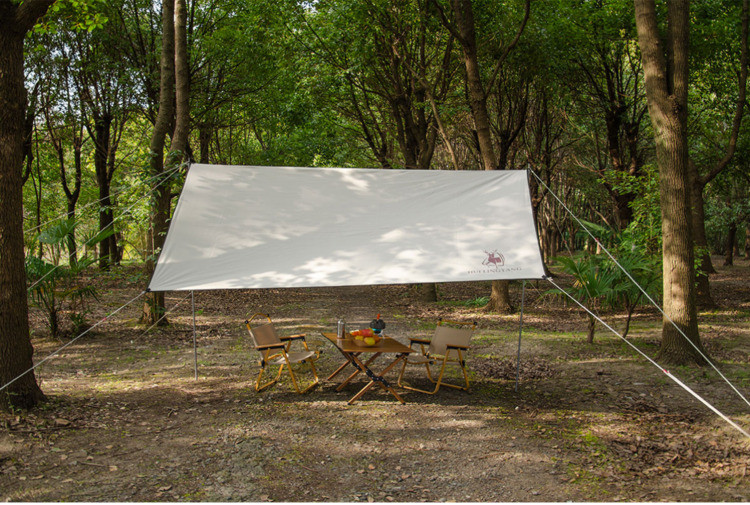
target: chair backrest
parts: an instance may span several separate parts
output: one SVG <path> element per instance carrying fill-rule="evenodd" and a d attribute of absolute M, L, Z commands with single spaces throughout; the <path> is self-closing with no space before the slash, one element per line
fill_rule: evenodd
<path fill-rule="evenodd" d="M 444 321 L 440 320 L 430 343 L 428 351 L 430 355 L 444 355 L 448 345 L 455 345 L 468 347 L 476 327 L 476 323 L 466 323 L 451 321 Z M 449 326 L 445 324 L 449 324 L 458 326 Z"/>
<path fill-rule="evenodd" d="M 262 314 L 258 313 L 253 315 L 246 323 L 247 328 L 253 341 L 255 347 L 272 344 L 281 343 L 269 316 L 266 314 Z M 254 326 L 250 325 L 257 316 L 262 316 L 266 318 L 268 322 Z"/>

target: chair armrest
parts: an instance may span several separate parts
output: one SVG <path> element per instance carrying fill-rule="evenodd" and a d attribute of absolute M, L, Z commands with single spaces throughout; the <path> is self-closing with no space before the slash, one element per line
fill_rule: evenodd
<path fill-rule="evenodd" d="M 276 343 L 278 344 L 269 344 L 256 346 L 256 350 L 262 350 L 278 348 L 285 348 L 285 345 L 281 343 Z"/>
<path fill-rule="evenodd" d="M 446 344 L 446 348 L 451 349 L 468 350 L 469 348 L 469 346 L 465 346 L 448 344 L 447 346 Z"/>
<path fill-rule="evenodd" d="M 417 338 L 413 338 L 409 337 L 410 343 L 430 344 L 430 340 L 428 339 Z"/>
<path fill-rule="evenodd" d="M 306 340 L 306 334 L 297 334 L 299 335 L 284 336 L 280 336 L 279 339 L 282 341 Z"/>

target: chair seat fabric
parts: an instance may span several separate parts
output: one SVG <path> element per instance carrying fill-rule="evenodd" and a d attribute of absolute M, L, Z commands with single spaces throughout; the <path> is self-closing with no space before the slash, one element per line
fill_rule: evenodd
<path fill-rule="evenodd" d="M 305 360 L 309 359 L 315 356 L 317 354 L 313 351 L 304 351 L 302 352 L 291 352 L 287 353 L 288 358 L 290 363 L 298 363 Z M 274 365 L 278 365 L 286 363 L 286 361 L 283 356 L 281 356 L 271 361 Z"/>

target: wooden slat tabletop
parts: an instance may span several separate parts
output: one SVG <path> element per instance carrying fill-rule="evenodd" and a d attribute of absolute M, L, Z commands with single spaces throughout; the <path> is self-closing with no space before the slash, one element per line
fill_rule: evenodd
<path fill-rule="evenodd" d="M 338 341 L 336 333 L 322 333 L 322 335 L 331 341 L 335 345 L 345 352 L 354 353 L 364 352 L 391 353 L 411 353 L 416 351 L 390 337 L 385 337 L 374 346 L 360 346 L 354 343 L 352 336 L 342 341 Z"/>

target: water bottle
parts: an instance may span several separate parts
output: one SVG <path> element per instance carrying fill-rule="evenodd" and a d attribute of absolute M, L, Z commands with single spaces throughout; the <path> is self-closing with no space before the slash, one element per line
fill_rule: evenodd
<path fill-rule="evenodd" d="M 337 325 L 337 339 L 340 340 L 344 339 L 345 325 L 344 321 L 341 319 L 339 319 Z"/>

